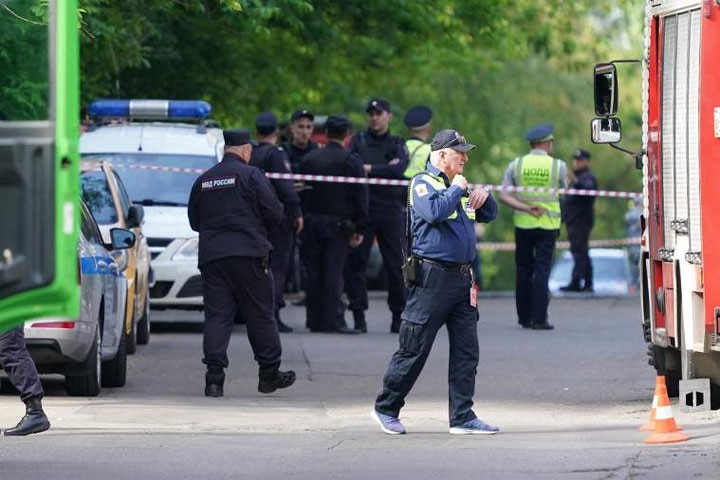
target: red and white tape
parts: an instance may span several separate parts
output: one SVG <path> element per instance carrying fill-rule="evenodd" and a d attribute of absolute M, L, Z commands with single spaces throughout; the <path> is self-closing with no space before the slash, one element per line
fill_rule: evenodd
<path fill-rule="evenodd" d="M 635 238 L 613 239 L 609 239 L 593 240 L 589 241 L 589 247 L 616 247 L 640 245 L 641 241 L 641 237 L 633 237 Z M 516 250 L 516 245 L 512 242 L 481 242 L 477 244 L 477 248 L 483 250 L 506 251 L 512 251 Z M 570 249 L 570 242 L 564 241 L 562 242 L 556 242 L 556 249 Z"/>
<path fill-rule="evenodd" d="M 472 187 L 482 187 L 490 191 L 502 192 L 549 193 L 554 194 L 587 196 L 611 198 L 642 198 L 642 193 L 604 190 L 589 190 L 566 188 L 527 187 L 495 185 L 471 184 Z M 267 177 L 273 179 L 300 181 L 307 181 L 390 186 L 405 186 L 409 185 L 409 180 L 357 177 L 311 175 L 286 173 L 266 173 Z M 205 173 L 204 169 L 143 165 L 120 163 L 112 163 L 113 167 L 145 170 L 200 174 Z"/>

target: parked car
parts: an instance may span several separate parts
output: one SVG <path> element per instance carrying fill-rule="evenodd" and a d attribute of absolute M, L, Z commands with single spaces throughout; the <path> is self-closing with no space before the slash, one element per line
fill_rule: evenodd
<path fill-rule="evenodd" d="M 126 382 L 126 333 L 124 328 L 127 288 L 127 281 L 108 248 L 114 251 L 132 248 L 135 242 L 135 235 L 132 231 L 116 228 L 110 232 L 111 242 L 105 245 L 99 229 L 88 208 L 81 201 L 80 206 L 81 225 L 77 251 L 80 288 L 80 318 L 40 318 L 27 321 L 24 328 L 28 349 L 36 364 L 40 373 L 59 373 L 64 375 L 66 391 L 70 396 L 98 396 L 102 387 L 123 387 Z"/>
<path fill-rule="evenodd" d="M 632 279 L 630 274 L 627 254 L 624 249 L 592 248 L 589 252 L 593 267 L 593 283 L 594 289 L 593 296 L 625 296 L 633 294 Z M 549 289 L 554 296 L 575 296 L 579 293 L 559 291 L 560 287 L 569 284 L 574 264 L 570 251 L 565 251 L 555 262 L 551 271 L 549 282 Z"/>
<path fill-rule="evenodd" d="M 82 197 L 98 224 L 105 244 L 111 243 L 110 233 L 113 228 L 122 228 L 132 230 L 137 237 L 133 248 L 109 252 L 128 281 L 127 303 L 125 325 L 127 336 L 127 353 L 134 354 L 138 344 L 143 345 L 149 342 L 151 329 L 150 316 L 149 287 L 151 275 L 150 254 L 142 227 L 144 215 L 143 207 L 132 203 L 121 179 L 110 164 L 99 159 L 86 158 L 81 167 L 81 183 Z"/>

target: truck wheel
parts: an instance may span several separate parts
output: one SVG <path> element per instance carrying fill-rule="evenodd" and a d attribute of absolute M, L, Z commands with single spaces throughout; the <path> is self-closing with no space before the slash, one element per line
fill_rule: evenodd
<path fill-rule="evenodd" d="M 125 341 L 126 345 L 126 353 L 131 355 L 136 353 L 137 349 L 137 329 L 135 323 L 135 316 L 134 314 L 135 310 L 135 306 L 133 306 L 133 312 L 131 324 L 131 331 L 125 336 L 127 337 Z M 123 323 L 123 332 L 125 332 L 125 326 Z"/>
<path fill-rule="evenodd" d="M 117 353 L 115 358 L 102 364 L 102 386 L 105 387 L 116 388 L 125 386 L 126 382 L 127 362 L 127 353 L 126 346 L 128 337 L 123 327 Z"/>
<path fill-rule="evenodd" d="M 145 306 L 143 315 L 140 319 L 137 326 L 137 344 L 141 345 L 145 345 L 149 343 L 151 330 L 149 315 L 150 313 L 150 307 L 149 294 L 146 294 L 145 302 Z"/>
<path fill-rule="evenodd" d="M 79 375 L 66 375 L 65 384 L 66 391 L 69 396 L 88 396 L 92 397 L 100 395 L 102 377 L 101 360 L 101 341 L 100 326 L 96 330 L 94 343 L 82 367 L 83 373 Z"/>

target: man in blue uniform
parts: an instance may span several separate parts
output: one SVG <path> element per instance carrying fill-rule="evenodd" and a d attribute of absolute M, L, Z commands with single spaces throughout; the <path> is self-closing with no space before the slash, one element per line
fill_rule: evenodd
<path fill-rule="evenodd" d="M 204 350 L 203 362 L 207 367 L 205 396 L 223 397 L 224 370 L 229 364 L 227 350 L 234 324 L 235 314 L 239 308 L 247 324 L 248 337 L 259 368 L 258 390 L 262 393 L 271 393 L 278 389 L 288 387 L 295 382 L 295 372 L 280 372 L 281 346 L 277 323 L 274 317 L 273 279 L 268 258 L 273 247 L 268 239 L 268 232 L 277 227 L 283 219 L 283 208 L 266 176 L 261 170 L 248 166 L 252 149 L 249 130 L 225 130 L 225 153 L 221 162 L 201 175 L 193 185 L 188 204 L 188 215 L 191 228 L 199 233 L 199 267 L 202 274 L 205 318 L 203 346 Z"/>
<path fill-rule="evenodd" d="M 353 312 L 356 325 L 365 325 L 365 312 L 368 307 L 367 287 L 365 274 L 371 249 L 376 236 L 388 281 L 388 304 L 392 314 L 391 331 L 397 334 L 400 324 L 400 316 L 405 306 L 405 289 L 402 278 L 402 248 L 404 210 L 406 199 L 404 194 L 405 188 L 401 186 L 396 187 L 370 185 L 369 190 L 369 210 L 370 220 L 362 244 L 349 254 L 345 270 L 346 291 L 349 302 L 348 308 Z M 369 128 L 356 134 L 353 138 L 349 148 L 351 153 L 356 153 L 362 158 L 367 176 L 373 178 L 404 179 L 403 175 L 408 163 L 408 156 L 405 142 L 399 137 L 390 134 L 389 126 L 392 116 L 390 103 L 382 99 L 372 99 L 367 106 Z"/>
<path fill-rule="evenodd" d="M 562 218 L 566 225 L 574 264 L 570 284 L 559 288 L 563 291 L 582 291 L 593 292 L 593 279 L 592 262 L 589 255 L 589 238 L 594 222 L 594 209 L 595 197 L 583 195 L 566 195 L 563 200 L 562 209 Z M 578 149 L 573 155 L 573 172 L 569 175 L 570 179 L 569 188 L 584 190 L 597 190 L 598 184 L 590 168 L 590 153 L 582 149 Z"/>
<path fill-rule="evenodd" d="M 306 221 L 301 249 L 301 255 L 308 271 L 308 280 L 306 301 L 307 311 L 307 326 L 312 331 L 347 333 L 367 332 L 366 325 L 355 325 L 355 330 L 346 325 L 342 301 L 343 283 L 343 268 L 349 247 L 356 247 L 362 242 L 368 215 L 367 185 L 361 184 L 345 184 L 325 182 L 307 182 L 302 198 Z M 342 145 L 352 126 L 345 116 L 329 116 L 325 125 L 328 140 L 327 147 L 309 153 L 299 166 L 301 174 L 353 177 L 365 177 L 362 161 L 356 154 L 350 154 Z"/>
<path fill-rule="evenodd" d="M 386 434 L 405 434 L 405 429 L 399 419 L 399 413 L 407 396 L 426 362 L 436 335 L 442 325 L 446 325 L 450 342 L 449 377 L 450 415 L 450 434 L 494 434 L 500 430 L 479 420 L 472 410 L 476 371 L 479 360 L 477 329 L 478 316 L 476 291 L 472 274 L 472 262 L 476 255 L 475 222 L 488 223 L 498 215 L 497 204 L 485 189 L 477 188 L 467 195 L 467 181 L 463 175 L 464 167 L 468 159 L 467 152 L 474 148 L 456 130 L 442 130 L 435 135 L 432 142 L 431 164 L 425 172 L 415 177 L 410 185 L 412 236 L 412 256 L 403 268 L 409 288 L 408 303 L 402 315 L 399 339 L 399 348 L 392 358 L 383 381 L 383 389 L 377 398 L 372 415 Z"/>
<path fill-rule="evenodd" d="M 19 327 L 0 334 L 0 366 L 7 374 L 13 385 L 20 391 L 21 399 L 26 406 L 26 414 L 14 428 L 5 430 L 4 435 L 9 436 L 23 436 L 42 432 L 50 428 L 49 420 L 43 410 L 41 402 L 43 391 L 36 367 L 27 350 L 25 340 L 23 328 Z"/>
<path fill-rule="evenodd" d="M 284 297 L 286 275 L 289 267 L 291 256 L 294 235 L 301 233 L 303 226 L 303 219 L 300 209 L 300 199 L 291 180 L 272 179 L 271 183 L 284 207 L 285 216 L 280 224 L 269 232 L 269 238 L 273 248 L 271 258 L 271 268 L 274 280 L 275 306 L 275 316 L 280 332 L 288 333 L 294 330 L 280 320 L 280 309 L 285 306 Z M 277 119 L 273 113 L 261 113 L 256 118 L 255 122 L 258 146 L 253 148 L 249 165 L 253 166 L 270 173 L 291 173 L 288 157 L 283 147 L 276 146 L 277 140 Z"/>

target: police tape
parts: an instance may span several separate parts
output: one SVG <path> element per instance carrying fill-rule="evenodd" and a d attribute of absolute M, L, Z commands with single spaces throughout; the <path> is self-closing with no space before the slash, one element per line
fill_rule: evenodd
<path fill-rule="evenodd" d="M 498 185 L 470 184 L 471 187 L 482 187 L 490 191 L 508 193 L 542 193 L 599 197 L 610 198 L 642 198 L 642 193 L 632 192 L 601 190 L 590 190 L 567 188 L 530 187 Z M 376 185 L 385 186 L 407 186 L 410 181 L 401 179 L 392 179 L 356 177 L 314 175 L 287 173 L 265 173 L 269 179 L 321 182 Z M 143 165 L 111 162 L 112 167 L 142 170 L 200 174 L 204 173 L 205 169 L 176 167 Z"/>
<path fill-rule="evenodd" d="M 641 244 L 641 237 L 632 237 L 634 238 L 614 239 L 609 239 L 593 240 L 589 241 L 589 247 L 597 248 L 608 247 L 615 247 L 638 246 Z M 516 244 L 512 242 L 479 242 L 476 247 L 482 250 L 505 251 L 516 251 Z M 566 241 L 561 242 L 556 242 L 556 249 L 570 249 L 570 242 Z"/>

